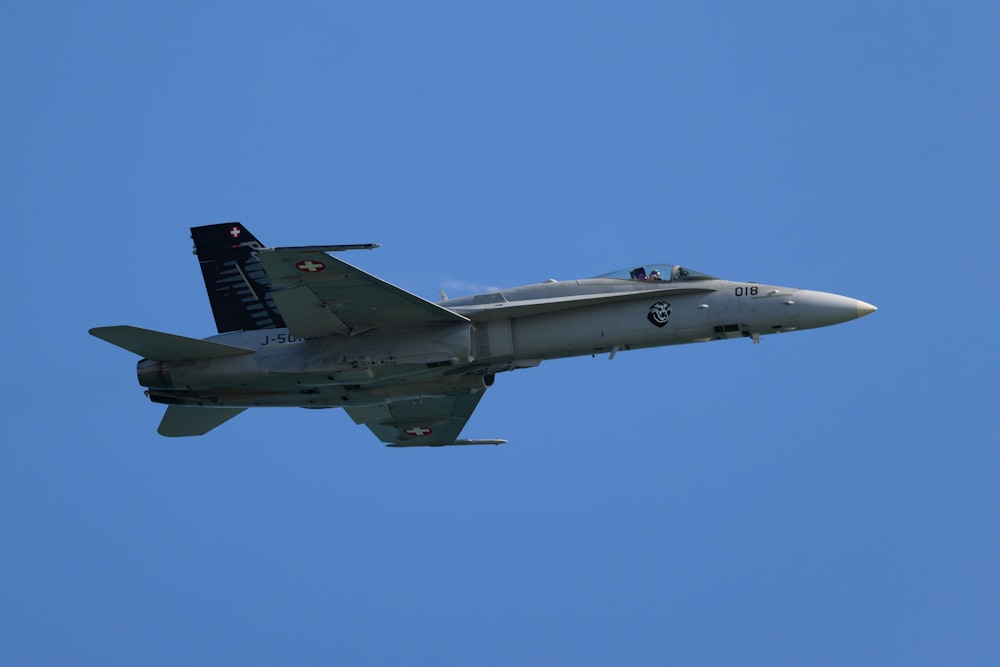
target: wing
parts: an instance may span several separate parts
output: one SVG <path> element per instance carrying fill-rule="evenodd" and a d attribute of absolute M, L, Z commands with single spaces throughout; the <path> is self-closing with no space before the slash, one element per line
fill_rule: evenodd
<path fill-rule="evenodd" d="M 457 438 L 485 392 L 479 391 L 470 393 L 436 396 L 414 399 L 397 400 L 381 405 L 345 409 L 356 423 L 366 425 L 378 437 L 390 446 L 402 447 L 417 446 L 433 446 L 479 444 L 503 444 L 503 440 L 458 440 Z"/>
<path fill-rule="evenodd" d="M 326 254 L 326 250 L 338 250 L 344 247 L 329 246 L 325 247 L 279 248 L 261 250 L 258 256 L 272 285 L 272 295 L 289 331 L 298 337 L 311 338 L 334 334 L 353 335 L 373 328 L 398 325 L 435 324 L 470 322 L 465 317 L 379 279 L 347 263 Z"/>

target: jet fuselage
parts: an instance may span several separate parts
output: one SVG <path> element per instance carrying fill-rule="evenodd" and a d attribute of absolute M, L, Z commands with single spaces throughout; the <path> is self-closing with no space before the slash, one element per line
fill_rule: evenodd
<path fill-rule="evenodd" d="M 378 244 L 266 247 L 239 221 L 192 227 L 192 237 L 219 336 L 198 339 L 126 325 L 95 327 L 89 333 L 140 356 L 138 378 L 151 401 L 168 405 L 157 432 L 170 438 L 205 434 L 252 407 L 343 408 L 356 424 L 363 424 L 390 447 L 502 444 L 503 440 L 458 438 L 497 373 L 535 366 L 548 359 L 606 353 L 611 358 L 624 350 L 743 337 L 758 342 L 763 335 L 831 325 L 875 311 L 869 304 L 833 294 L 719 279 L 675 264 L 652 264 L 587 279 L 545 282 L 431 303 L 330 254 L 372 248 Z"/>
<path fill-rule="evenodd" d="M 470 323 L 380 329 L 353 336 L 337 335 L 308 339 L 296 337 L 285 328 L 227 333 L 205 339 L 256 351 L 252 355 L 182 362 L 140 361 L 138 378 L 155 402 L 180 405 L 245 407 L 296 406 L 317 408 L 374 405 L 390 400 L 440 394 L 443 389 L 458 393 L 482 390 L 492 384 L 495 373 L 539 365 L 542 360 L 587 355 L 610 354 L 634 349 L 736 338 L 759 340 L 760 336 L 838 324 L 875 311 L 872 305 L 850 298 L 822 292 L 710 278 L 674 282 L 612 278 L 596 278 L 570 281 L 553 281 L 442 301 L 436 304 L 469 318 Z"/>

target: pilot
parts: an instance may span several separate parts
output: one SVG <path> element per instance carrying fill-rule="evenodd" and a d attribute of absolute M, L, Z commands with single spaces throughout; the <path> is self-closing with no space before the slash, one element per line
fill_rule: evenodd
<path fill-rule="evenodd" d="M 658 281 L 662 280 L 661 274 L 658 269 L 653 269 L 650 274 L 649 280 Z"/>

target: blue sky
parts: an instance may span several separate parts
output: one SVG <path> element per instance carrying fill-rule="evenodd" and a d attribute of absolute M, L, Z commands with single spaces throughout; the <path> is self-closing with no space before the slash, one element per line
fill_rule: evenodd
<path fill-rule="evenodd" d="M 9 252 L 2 267 L 8 302 L 0 448 L 0 661 L 4 664 L 515 664 L 994 665 L 1000 661 L 1000 566 L 995 309 L 1000 132 L 999 11 L 993 3 L 597 3 L 239 3 L 9 2 L 0 9 L 1 214 Z M 270 245 L 381 242 L 382 249 L 345 258 L 421 296 L 596 275 L 638 262 L 677 262 L 720 276 L 838 292 L 879 305 L 876 315 L 836 327 L 767 338 L 758 347 L 741 340 L 558 361 L 499 377 L 464 432 L 467 437 L 507 437 L 506 447 L 388 450 L 340 411 L 253 410 L 202 439 L 166 440 L 154 433 L 162 410 L 141 396 L 131 355 L 86 335 L 90 326 L 128 324 L 202 337 L 215 332 L 187 228 L 239 219 Z"/>

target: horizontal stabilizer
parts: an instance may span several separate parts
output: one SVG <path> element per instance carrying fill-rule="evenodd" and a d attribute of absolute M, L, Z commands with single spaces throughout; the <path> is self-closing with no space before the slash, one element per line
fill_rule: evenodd
<path fill-rule="evenodd" d="M 253 350 L 125 325 L 119 326 L 99 327 L 88 330 L 90 334 L 105 341 L 128 350 L 145 358 L 157 361 L 173 361 L 189 359 L 203 359 L 229 357 L 253 353 Z"/>
<path fill-rule="evenodd" d="M 173 405 L 168 407 L 158 428 L 158 434 L 169 437 L 178 437 L 203 435 L 243 412 L 247 408 L 210 408 L 179 406 Z"/>

